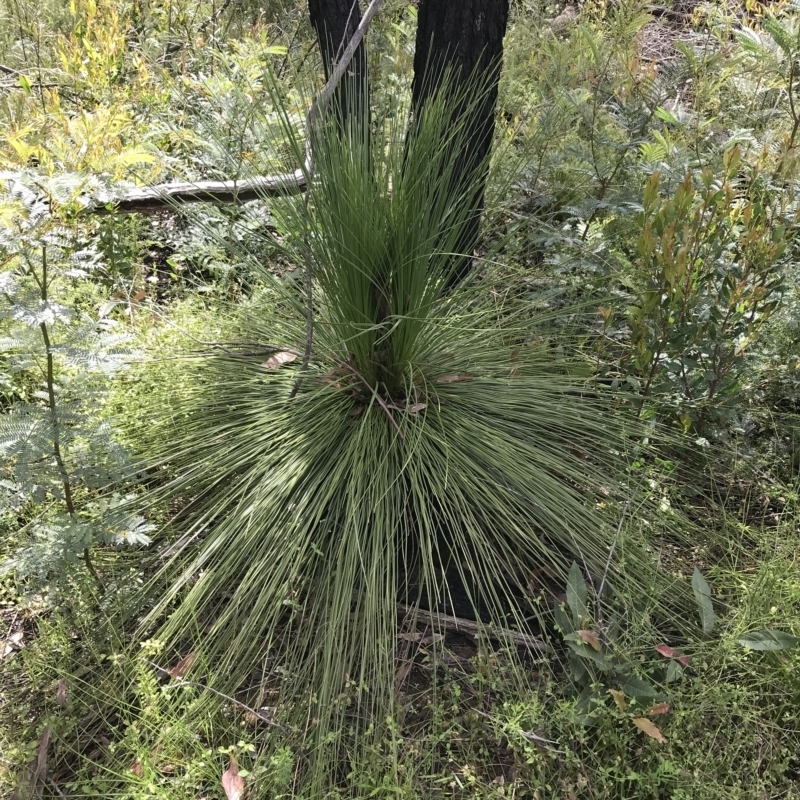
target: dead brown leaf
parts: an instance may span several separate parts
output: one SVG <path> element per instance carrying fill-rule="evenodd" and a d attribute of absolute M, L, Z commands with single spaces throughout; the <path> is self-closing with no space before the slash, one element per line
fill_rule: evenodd
<path fill-rule="evenodd" d="M 177 665 L 169 671 L 170 676 L 182 678 L 187 674 L 197 657 L 197 652 L 192 652 L 179 661 Z"/>
<path fill-rule="evenodd" d="M 46 726 L 38 742 L 37 753 L 37 772 L 43 781 L 47 772 L 47 753 L 51 732 L 50 728 Z"/>
<path fill-rule="evenodd" d="M 57 704 L 62 708 L 67 708 L 68 698 L 67 686 L 64 679 L 60 679 L 57 686 L 56 697 Z"/>
<path fill-rule="evenodd" d="M 644 713 L 648 716 L 654 716 L 661 715 L 665 714 L 669 712 L 670 708 L 669 704 L 666 702 L 660 702 L 655 704 Z"/>
<path fill-rule="evenodd" d="M 286 364 L 293 362 L 297 358 L 297 354 L 289 351 L 278 351 L 268 358 L 261 366 L 270 369 L 277 369 Z"/>
<path fill-rule="evenodd" d="M 589 630 L 578 630 L 577 633 L 585 644 L 589 644 L 594 650 L 598 652 L 603 648 L 595 633 Z"/>
<path fill-rule="evenodd" d="M 38 741 L 36 757 L 28 764 L 24 775 L 14 789 L 10 797 L 11 800 L 35 800 L 41 798 L 47 774 L 47 753 L 51 732 L 47 726 L 43 731 Z"/>
<path fill-rule="evenodd" d="M 228 800 L 241 800 L 244 796 L 244 782 L 239 773 L 237 763 L 232 753 L 230 756 L 229 768 L 223 774 L 221 780 L 224 791 Z"/>
<path fill-rule="evenodd" d="M 23 640 L 24 636 L 24 632 L 20 629 L 10 634 L 4 643 L 2 654 L 0 654 L 0 660 L 23 648 L 24 644 Z"/>
<path fill-rule="evenodd" d="M 666 741 L 658 727 L 650 720 L 644 717 L 638 717 L 631 720 L 640 730 L 650 737 L 662 744 Z"/>
<path fill-rule="evenodd" d="M 617 706 L 621 711 L 625 711 L 627 706 L 627 702 L 624 693 L 621 691 L 613 689 L 608 690 L 615 702 Z"/>
<path fill-rule="evenodd" d="M 396 671 L 395 676 L 395 687 L 399 690 L 413 667 L 413 660 L 408 660 L 401 665 Z"/>

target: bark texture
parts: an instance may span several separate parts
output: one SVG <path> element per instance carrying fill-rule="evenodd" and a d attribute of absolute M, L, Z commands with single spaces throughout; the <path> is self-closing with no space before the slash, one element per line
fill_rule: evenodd
<path fill-rule="evenodd" d="M 318 38 L 322 54 L 326 80 L 328 80 L 336 63 L 341 57 L 348 42 L 355 32 L 361 20 L 361 13 L 358 0 L 308 0 L 309 16 Z M 350 66 L 336 91 L 332 106 L 344 121 L 352 115 L 361 120 L 363 113 L 368 113 L 369 91 L 367 57 L 365 46 L 362 40 L 357 49 Z"/>
<path fill-rule="evenodd" d="M 416 114 L 424 113 L 425 101 L 441 87 L 443 77 L 448 70 L 454 86 L 460 86 L 470 79 L 477 80 L 481 91 L 480 101 L 460 113 L 468 113 L 467 128 L 470 132 L 469 146 L 458 161 L 456 180 L 465 185 L 475 182 L 476 188 L 472 200 L 474 215 L 465 231 L 458 250 L 470 256 L 478 240 L 480 218 L 483 207 L 488 160 L 495 128 L 495 109 L 503 50 L 503 42 L 509 17 L 509 0 L 420 0 L 414 62 L 414 79 L 412 87 L 412 105 Z M 472 260 L 468 257 L 456 265 L 451 284 L 455 284 L 466 276 Z"/>

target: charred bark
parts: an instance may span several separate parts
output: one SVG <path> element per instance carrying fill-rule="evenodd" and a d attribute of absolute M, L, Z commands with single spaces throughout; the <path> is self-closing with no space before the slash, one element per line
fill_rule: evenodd
<path fill-rule="evenodd" d="M 358 27 L 361 20 L 361 13 L 358 0 L 308 0 L 309 16 L 320 43 L 326 80 L 330 78 L 336 63 L 340 60 L 346 46 Z M 363 40 L 359 45 L 348 69 L 336 91 L 331 109 L 341 117 L 342 122 L 352 118 L 359 120 L 368 119 L 369 105 L 369 91 L 367 57 L 365 46 Z"/>
<path fill-rule="evenodd" d="M 419 6 L 412 92 L 412 107 L 417 115 L 424 113 L 425 101 L 440 89 L 445 78 L 456 90 L 473 80 L 479 91 L 478 100 L 467 98 L 457 113 L 467 117 L 464 121 L 469 132 L 469 143 L 456 165 L 453 191 L 460 194 L 465 186 L 475 186 L 471 199 L 473 214 L 462 235 L 458 250 L 466 255 L 455 266 L 449 285 L 454 285 L 467 276 L 471 263 L 471 255 L 478 241 L 480 218 L 483 208 L 489 155 L 495 128 L 495 109 L 503 50 L 503 42 L 509 17 L 509 0 L 420 0 Z"/>

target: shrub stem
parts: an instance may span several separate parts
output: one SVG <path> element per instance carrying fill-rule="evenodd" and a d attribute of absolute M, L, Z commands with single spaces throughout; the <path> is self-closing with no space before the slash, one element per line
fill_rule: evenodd
<path fill-rule="evenodd" d="M 46 352 L 46 378 L 48 402 L 51 417 L 53 454 L 60 475 L 64 493 L 64 499 L 68 514 L 74 521 L 76 514 L 69 475 L 64 461 L 61 449 L 55 390 L 54 369 L 54 361 L 47 323 L 42 320 L 40 328 Z M 40 285 L 42 303 L 48 303 L 48 273 L 47 250 L 43 245 L 42 250 L 42 279 Z M 89 546 L 83 550 L 83 559 L 88 571 L 103 590 L 104 586 L 91 560 Z"/>

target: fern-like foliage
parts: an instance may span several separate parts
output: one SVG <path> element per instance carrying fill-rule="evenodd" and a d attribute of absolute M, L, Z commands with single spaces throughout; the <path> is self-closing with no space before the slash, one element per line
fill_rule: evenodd
<path fill-rule="evenodd" d="M 113 544 L 146 542 L 146 522 L 118 511 L 119 495 L 104 499 L 96 492 L 121 485 L 132 476 L 125 452 L 115 442 L 110 425 L 98 412 L 102 407 L 105 376 L 114 372 L 125 362 L 127 337 L 110 319 L 96 320 L 74 300 L 80 295 L 80 285 L 102 264 L 98 251 L 81 240 L 78 227 L 68 227 L 59 220 L 59 200 L 71 184 L 73 200 L 80 182 L 60 179 L 47 184 L 49 200 L 29 186 L 24 175 L 7 176 L 5 196 L 0 203 L 0 261 L 6 270 L 0 274 L 0 387 L 4 414 L 0 418 L 0 456 L 3 464 L 0 485 L 0 512 L 5 518 L 17 548 L 3 568 L 24 576 L 49 581 L 83 556 L 88 562 L 88 549 L 98 542 Z"/>

